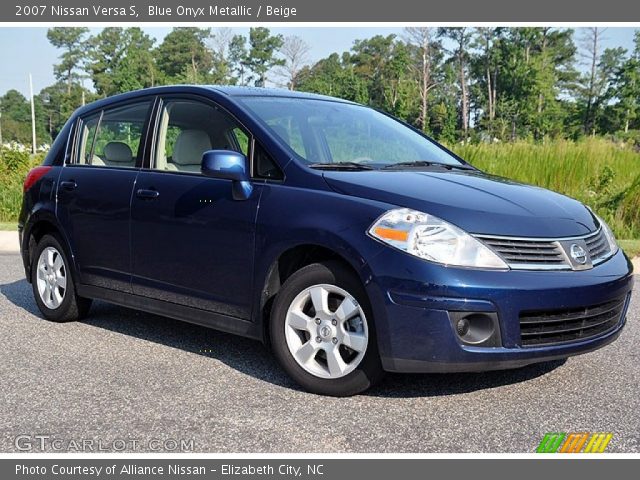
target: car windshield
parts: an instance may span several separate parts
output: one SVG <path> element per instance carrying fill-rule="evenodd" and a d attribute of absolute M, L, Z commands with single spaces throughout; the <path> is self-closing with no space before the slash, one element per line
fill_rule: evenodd
<path fill-rule="evenodd" d="M 352 168 L 367 168 L 423 167 L 435 164 L 456 167 L 465 166 L 458 159 L 407 126 L 373 109 L 358 105 L 324 100 L 274 97 L 245 96 L 240 101 L 258 117 L 306 164 L 317 167 L 337 165 Z"/>

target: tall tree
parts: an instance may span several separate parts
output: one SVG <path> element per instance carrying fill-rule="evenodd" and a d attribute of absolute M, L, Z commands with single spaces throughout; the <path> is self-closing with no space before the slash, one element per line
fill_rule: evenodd
<path fill-rule="evenodd" d="M 248 52 L 246 48 L 246 38 L 241 35 L 233 35 L 229 44 L 229 63 L 233 74 L 238 80 L 240 85 L 246 85 L 248 80 Z"/>
<path fill-rule="evenodd" d="M 468 137 L 470 109 L 469 108 L 468 83 L 467 75 L 469 55 L 468 52 L 470 42 L 472 38 L 472 30 L 467 27 L 441 27 L 438 32 L 439 36 L 449 39 L 454 43 L 454 47 L 452 51 L 454 60 L 457 65 L 460 94 L 460 115 L 463 137 L 466 141 Z"/>
<path fill-rule="evenodd" d="M 213 75 L 212 82 L 219 84 L 232 84 L 236 82 L 233 75 L 229 52 L 231 43 L 234 35 L 232 30 L 227 27 L 221 27 L 212 32 L 210 40 L 214 66 L 213 71 Z"/>
<path fill-rule="evenodd" d="M 422 131 L 428 131 L 429 123 L 429 99 L 431 90 L 436 86 L 434 71 L 434 59 L 441 46 L 435 39 L 435 30 L 431 27 L 406 27 L 405 31 L 407 42 L 416 48 L 418 61 L 414 63 L 413 67 L 416 71 L 419 85 L 420 103 L 420 107 L 418 119 L 418 125 Z"/>
<path fill-rule="evenodd" d="M 377 35 L 368 39 L 356 40 L 352 48 L 352 54 L 345 57 L 353 64 L 355 73 L 361 76 L 367 83 L 369 94 L 369 104 L 390 111 L 396 110 L 398 88 L 406 73 L 409 68 L 406 46 L 397 41 L 395 35 L 382 36 Z"/>
<path fill-rule="evenodd" d="M 209 81 L 211 71 L 213 67 L 213 56 L 211 50 L 205 45 L 211 34 L 210 29 L 204 29 L 192 27 L 180 27 L 172 30 L 164 39 L 156 50 L 156 62 L 159 69 L 170 81 L 177 81 L 193 83 L 205 83 Z"/>
<path fill-rule="evenodd" d="M 85 37 L 89 30 L 82 27 L 55 27 L 47 30 L 47 37 L 50 43 L 55 47 L 64 50 L 61 55 L 59 64 L 54 65 L 54 72 L 56 79 L 67 82 L 67 94 L 70 95 L 73 82 L 81 77 L 80 71 L 85 56 L 84 41 Z"/>
<path fill-rule="evenodd" d="M 366 81 L 361 76 L 356 73 L 354 68 L 350 61 L 350 55 L 345 52 L 341 57 L 337 53 L 333 53 L 328 57 L 319 61 L 311 67 L 307 66 L 303 67 L 298 76 L 298 90 L 334 96 L 348 100 L 363 103 L 369 103 L 370 99 Z"/>
<path fill-rule="evenodd" d="M 573 30 L 559 30 L 548 27 L 536 28 L 535 45 L 531 67 L 531 73 L 535 79 L 532 92 L 537 98 L 531 99 L 535 106 L 535 111 L 530 110 L 531 122 L 535 139 L 540 139 L 549 134 L 555 135 L 561 132 L 564 113 L 559 100 L 561 94 L 568 93 L 567 87 L 577 78 L 577 73 L 573 65 L 575 57 L 576 49 L 572 39 Z"/>
<path fill-rule="evenodd" d="M 17 90 L 11 89 L 4 94 L 0 99 L 0 113 L 2 117 L 2 129 L 3 143 L 14 141 L 23 144 L 31 144 L 31 131 L 30 108 L 28 100 Z"/>
<path fill-rule="evenodd" d="M 127 91 L 154 86 L 157 80 L 156 66 L 151 51 L 154 41 L 139 28 L 106 27 L 99 34 L 90 38 L 88 42 L 90 47 L 87 69 L 89 71 L 97 93 L 103 96 L 107 96 Z"/>
<path fill-rule="evenodd" d="M 267 79 L 267 72 L 274 67 L 285 65 L 285 60 L 276 57 L 277 51 L 282 47 L 284 40 L 282 35 L 271 35 L 269 29 L 264 27 L 251 27 L 249 35 L 249 52 L 246 60 L 246 64 L 254 75 L 253 81 L 256 86 L 265 86 Z"/>
<path fill-rule="evenodd" d="M 311 47 L 300 37 L 294 35 L 283 38 L 283 43 L 279 50 L 280 54 L 284 57 L 285 64 L 279 69 L 279 74 L 285 78 L 287 88 L 290 90 L 295 90 L 297 85 L 298 76 L 303 66 L 308 63 L 310 57 L 308 57 Z"/>
<path fill-rule="evenodd" d="M 37 133 L 37 138 L 46 138 L 48 135 L 51 139 L 55 139 L 57 135 L 73 112 L 76 109 L 81 105 L 84 97 L 86 102 L 90 102 L 97 98 L 97 95 L 80 85 L 74 83 L 70 94 L 67 94 L 67 85 L 63 82 L 58 82 L 41 90 L 35 98 L 36 112 L 36 120 L 37 124 L 42 123 L 47 135 Z"/>
<path fill-rule="evenodd" d="M 589 68 L 588 74 L 583 78 L 584 90 L 584 94 L 586 102 L 586 106 L 584 112 L 584 133 L 591 134 L 595 135 L 595 126 L 596 114 L 594 104 L 596 102 L 598 93 L 598 66 L 600 62 L 601 45 L 603 38 L 603 34 L 606 29 L 598 27 L 591 27 L 585 29 L 582 39 L 582 44 L 585 51 L 582 56 L 586 57 Z"/>
<path fill-rule="evenodd" d="M 625 133 L 629 132 L 632 123 L 640 119 L 640 31 L 636 31 L 634 41 L 634 49 L 631 55 L 622 65 L 616 75 L 615 82 L 615 91 L 613 95 L 619 99 L 617 109 L 621 118 L 622 128 Z M 640 126 L 635 127 L 640 129 Z"/>

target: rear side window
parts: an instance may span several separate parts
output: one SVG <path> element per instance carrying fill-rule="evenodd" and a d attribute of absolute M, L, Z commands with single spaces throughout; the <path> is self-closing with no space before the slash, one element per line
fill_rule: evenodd
<path fill-rule="evenodd" d="M 144 129 L 151 106 L 151 100 L 106 110 L 87 116 L 81 120 L 75 159 L 75 163 L 86 165 L 117 168 L 134 168 L 142 162 Z"/>

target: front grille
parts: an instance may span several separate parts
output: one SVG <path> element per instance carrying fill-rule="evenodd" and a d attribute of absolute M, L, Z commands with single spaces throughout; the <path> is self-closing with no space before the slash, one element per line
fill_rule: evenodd
<path fill-rule="evenodd" d="M 569 267 L 567 260 L 559 244 L 553 241 L 543 241 L 500 238 L 479 237 L 482 241 L 498 253 L 513 269 L 520 265 L 541 266 L 548 265 L 561 267 L 565 266 Z"/>
<path fill-rule="evenodd" d="M 593 263 L 595 264 L 600 262 L 607 258 L 610 251 L 609 245 L 604 233 L 601 228 L 599 231 L 594 234 L 590 236 L 585 238 L 588 250 Z"/>
<path fill-rule="evenodd" d="M 610 257 L 612 253 L 603 231 L 600 229 L 596 232 L 580 237 L 548 239 L 505 237 L 477 235 L 476 237 L 498 254 L 512 269 L 533 270 L 572 270 L 571 264 L 559 242 L 579 239 L 585 241 L 593 265 L 597 265 Z"/>
<path fill-rule="evenodd" d="M 615 327 L 621 319 L 625 307 L 626 297 L 622 297 L 615 300 L 589 307 L 547 311 L 525 311 L 520 314 L 521 346 L 535 346 L 562 343 L 587 339 L 602 334 Z"/>

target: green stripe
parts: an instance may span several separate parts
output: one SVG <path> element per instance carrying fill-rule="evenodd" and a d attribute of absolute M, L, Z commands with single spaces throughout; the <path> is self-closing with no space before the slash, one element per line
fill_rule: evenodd
<path fill-rule="evenodd" d="M 536 450 L 537 453 L 556 453 L 566 436 L 566 433 L 546 433 Z"/>

